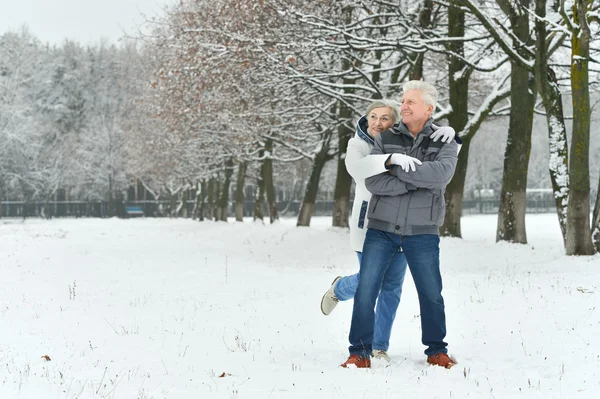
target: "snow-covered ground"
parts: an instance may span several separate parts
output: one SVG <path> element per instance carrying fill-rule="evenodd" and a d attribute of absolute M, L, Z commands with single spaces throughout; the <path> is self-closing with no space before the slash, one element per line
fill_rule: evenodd
<path fill-rule="evenodd" d="M 312 228 L 296 228 L 294 218 L 275 224 L 196 222 L 189 220 L 166 219 L 0 220 L 0 398 L 238 398 L 242 399 L 397 398 L 595 398 L 600 390 L 600 257 L 565 257 L 555 214 L 527 215 L 529 245 L 495 244 L 495 215 L 463 217 L 463 239 L 442 238 L 442 263 L 450 353 L 460 362 L 451 370 L 426 365 L 421 342 L 418 304 L 413 283 L 408 275 L 389 347 L 393 361 L 387 368 L 378 363 L 373 369 L 348 370 L 338 367 L 346 358 L 352 302 L 341 303 L 328 318 L 319 311 L 320 298 L 335 276 L 356 272 L 357 259 L 349 247 L 348 230 L 330 228 L 330 218 L 314 218 Z"/>

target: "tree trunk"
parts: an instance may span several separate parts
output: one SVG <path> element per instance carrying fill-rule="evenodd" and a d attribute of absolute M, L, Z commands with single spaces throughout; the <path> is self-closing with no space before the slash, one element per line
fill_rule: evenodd
<path fill-rule="evenodd" d="M 265 189 L 266 198 L 268 206 L 270 221 L 271 224 L 279 219 L 277 207 L 276 194 L 274 185 L 272 156 L 273 150 L 273 143 L 271 139 L 267 139 L 265 143 L 265 158 L 263 164 L 263 174 Z"/>
<path fill-rule="evenodd" d="M 496 240 L 520 243 L 527 243 L 525 220 L 527 179 L 528 165 L 530 156 L 535 88 L 530 83 L 528 71 L 519 67 L 515 61 L 511 61 L 512 74 L 511 79 L 511 108 L 507 144 L 505 152 L 502 188 L 500 199 Z M 512 30 L 521 43 L 528 43 L 530 39 L 528 13 L 521 13 L 510 16 Z M 520 5 L 526 8 L 529 6 L 529 0 L 519 0 Z M 514 40 L 515 49 L 519 46 L 518 41 Z"/>
<path fill-rule="evenodd" d="M 462 204 L 468 161 L 469 148 L 472 136 L 464 138 L 455 173 L 452 180 L 447 186 L 445 195 L 446 209 L 445 221 L 440 230 L 440 234 L 444 236 L 462 237 L 461 228 Z M 466 65 L 460 57 L 450 57 L 449 68 L 449 100 L 452 111 L 448 117 L 449 125 L 454 128 L 457 134 L 464 129 L 469 119 L 468 108 L 468 88 L 470 73 L 465 72 Z M 449 8 L 449 37 L 463 37 L 465 29 L 465 12 L 458 6 Z M 448 47 L 453 53 L 464 56 L 464 46 L 462 41 L 458 40 L 449 42 Z"/>
<path fill-rule="evenodd" d="M 215 178 L 211 177 L 207 184 L 206 197 L 205 217 L 209 220 L 213 220 L 214 208 L 214 202 L 215 194 L 214 196 L 215 188 Z"/>
<path fill-rule="evenodd" d="M 244 184 L 246 175 L 247 167 L 247 161 L 241 161 L 238 166 L 238 172 L 236 184 L 235 205 L 235 213 L 236 221 L 243 222 L 244 196 Z"/>
<path fill-rule="evenodd" d="M 592 238 L 596 251 L 600 253 L 600 179 L 599 179 L 595 204 L 593 212 L 592 227 Z"/>
<path fill-rule="evenodd" d="M 346 170 L 345 161 L 348 142 L 354 133 L 354 129 L 349 128 L 348 126 L 353 126 L 352 119 L 352 110 L 342 101 L 337 101 L 338 113 L 338 130 L 337 172 L 334 193 L 334 199 L 332 221 L 332 226 L 337 227 L 349 227 L 350 202 L 350 194 L 352 182 L 352 178 Z M 349 86 L 356 84 L 356 79 L 351 79 L 343 78 L 344 93 L 350 94 L 355 90 Z M 352 8 L 348 5 L 344 10 L 346 23 L 350 24 L 353 21 Z M 344 58 L 342 69 L 345 70 L 352 68 L 350 61 Z"/>
<path fill-rule="evenodd" d="M 264 212 L 265 190 L 265 186 L 263 170 L 264 168 L 264 160 L 260 168 L 257 179 L 256 195 L 254 207 L 254 221 L 259 220 L 264 223 Z M 264 155 L 264 150 L 259 151 L 259 156 L 261 159 Z"/>
<path fill-rule="evenodd" d="M 112 175 L 110 172 L 108 177 L 109 183 L 109 185 L 108 190 L 109 188 L 108 197 L 108 217 L 114 217 L 116 213 L 115 208 L 115 203 L 113 193 L 113 188 Z"/>
<path fill-rule="evenodd" d="M 194 186 L 195 192 L 195 201 L 192 213 L 192 220 L 196 220 L 199 216 L 200 209 L 201 205 L 201 195 L 202 193 L 200 187 L 200 185 L 197 181 Z"/>
<path fill-rule="evenodd" d="M 48 219 L 48 220 L 52 218 L 52 213 L 50 208 L 50 204 L 49 204 L 51 196 L 50 194 L 49 194 L 45 196 L 45 201 L 43 207 L 42 205 L 42 210 L 41 215 L 42 213 L 43 218 Z"/>
<path fill-rule="evenodd" d="M 350 194 L 352 182 L 352 178 L 347 171 L 345 164 L 345 159 L 349 140 L 354 135 L 354 130 L 347 126 L 351 123 L 352 113 L 351 109 L 341 102 L 338 102 L 338 118 L 339 124 L 337 129 L 338 137 L 337 166 L 336 182 L 334 192 L 334 197 L 332 221 L 332 226 L 337 227 L 349 227 L 350 202 Z M 344 84 L 350 84 L 355 82 L 345 79 Z M 352 89 L 344 89 L 349 92 Z"/>
<path fill-rule="evenodd" d="M 169 203 L 170 201 L 170 217 L 173 218 L 177 217 L 177 194 L 172 192 L 170 192 Z"/>
<path fill-rule="evenodd" d="M 314 213 L 315 206 L 321 174 L 326 162 L 332 158 L 328 155 L 329 149 L 329 144 L 331 133 L 326 133 L 329 137 L 325 140 L 325 144 L 321 146 L 320 152 L 316 155 L 312 165 L 310 176 L 307 184 L 305 194 L 300 209 L 297 221 L 297 226 L 310 226 L 311 218 Z"/>
<path fill-rule="evenodd" d="M 3 207 L 1 201 L 2 203 L 3 193 L 2 185 L 2 181 L 0 178 L 0 218 L 4 217 L 3 216 Z"/>
<path fill-rule="evenodd" d="M 183 218 L 187 218 L 188 216 L 188 208 L 187 204 L 188 200 L 188 195 L 189 189 L 184 189 L 186 190 L 182 190 L 182 194 L 181 202 L 182 200 L 181 211 L 181 215 Z"/>
<path fill-rule="evenodd" d="M 208 185 L 205 179 L 200 184 L 200 191 L 198 194 L 197 201 L 199 201 L 198 217 L 201 222 L 205 220 L 206 210 L 206 202 L 208 189 Z"/>
<path fill-rule="evenodd" d="M 594 253 L 590 228 L 590 187 L 589 164 L 590 118 L 589 80 L 588 71 L 590 29 L 586 19 L 586 10 L 591 0 L 574 0 L 573 5 L 574 30 L 571 36 L 572 51 L 571 70 L 571 79 L 573 110 L 573 128 L 571 146 L 569 176 L 570 189 L 567 216 L 567 226 L 566 251 L 567 255 L 590 255 Z"/>
<path fill-rule="evenodd" d="M 212 198 L 213 207 L 212 220 L 217 221 L 221 220 L 220 219 L 220 215 L 219 200 L 221 184 L 220 177 L 219 175 L 216 179 L 215 177 L 213 192 L 212 193 L 213 197 Z"/>
<path fill-rule="evenodd" d="M 350 208 L 349 204 L 352 179 L 346 169 L 345 163 L 345 159 L 348 143 L 354 132 L 343 123 L 338 126 L 338 137 L 337 168 L 336 183 L 334 193 L 334 199 L 332 221 L 333 227 L 349 227 L 349 218 Z M 351 117 L 351 110 L 343 104 L 340 104 L 340 113 L 339 117 L 340 121 L 345 121 L 349 122 Z"/>
<path fill-rule="evenodd" d="M 419 27 L 424 30 L 429 29 L 431 25 L 432 13 L 434 4 L 433 0 L 424 0 L 422 8 L 419 13 Z M 410 80 L 422 80 L 424 76 L 424 63 L 425 53 L 415 53 L 410 73 Z"/>
<path fill-rule="evenodd" d="M 373 62 L 377 61 L 377 64 L 375 66 L 375 70 L 372 74 L 371 76 L 371 80 L 374 85 L 378 85 L 381 78 L 381 67 L 382 67 L 381 63 L 382 55 L 383 55 L 382 51 L 378 50 L 374 52 L 375 56 Z M 372 95 L 373 100 L 374 99 L 379 99 L 383 97 L 381 93 L 377 92 Z"/>
<path fill-rule="evenodd" d="M 498 217 L 496 241 L 506 241 L 518 243 L 527 243 L 525 220 L 526 204 L 527 173 L 531 147 L 531 141 L 534 98 L 530 91 L 528 83 L 529 72 L 518 67 L 513 62 L 511 81 L 511 111 L 507 143 L 505 152 L 502 187 Z"/>
<path fill-rule="evenodd" d="M 229 193 L 233 171 L 234 166 L 233 159 L 229 158 L 225 163 L 225 179 L 221 188 L 220 195 L 218 203 L 218 221 L 227 221 L 228 213 L 229 197 Z"/>
<path fill-rule="evenodd" d="M 440 235 L 445 236 L 458 237 L 462 237 L 461 228 L 461 223 L 463 196 L 466 179 L 469 152 L 471 141 L 471 137 L 464 137 L 455 173 L 450 183 L 447 185 L 445 195 L 446 207 L 446 211 L 444 223 L 440 229 Z"/>
<path fill-rule="evenodd" d="M 562 103 L 562 96 L 558 87 L 554 72 L 548 66 L 548 57 L 546 22 L 544 19 L 546 15 L 546 6 L 547 0 L 536 0 L 536 14 L 540 17 L 535 19 L 536 41 L 536 58 L 534 67 L 538 91 L 540 92 L 546 113 L 546 117 L 548 128 L 550 153 L 549 164 L 549 170 L 554 196 L 557 214 L 563 238 L 563 244 L 566 245 L 566 219 L 569 188 L 568 171 L 568 145 Z"/>

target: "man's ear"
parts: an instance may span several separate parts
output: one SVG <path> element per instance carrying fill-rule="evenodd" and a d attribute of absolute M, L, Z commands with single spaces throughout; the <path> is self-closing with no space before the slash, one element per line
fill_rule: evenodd
<path fill-rule="evenodd" d="M 431 116 L 433 112 L 433 105 L 429 104 L 428 106 L 427 104 L 426 110 L 426 114 L 427 112 L 428 116 Z"/>

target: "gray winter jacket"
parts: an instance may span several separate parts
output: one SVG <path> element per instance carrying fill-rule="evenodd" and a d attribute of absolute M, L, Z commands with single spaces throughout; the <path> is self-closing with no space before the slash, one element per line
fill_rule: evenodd
<path fill-rule="evenodd" d="M 433 131 L 431 127 L 432 119 L 430 119 L 415 140 L 403 123 L 377 136 L 371 154 L 383 154 L 402 153 L 416 158 L 422 161 L 422 165 L 417 165 L 416 171 L 404 172 L 399 166 L 392 166 L 388 172 L 370 177 L 365 180 L 366 187 L 373 195 L 370 202 L 368 215 L 369 221 L 367 227 L 401 235 L 439 234 L 439 227 L 443 224 L 445 213 L 445 201 L 444 196 L 445 188 L 452 178 L 456 168 L 458 144 L 455 140 L 449 143 L 433 142 L 429 137 Z"/>

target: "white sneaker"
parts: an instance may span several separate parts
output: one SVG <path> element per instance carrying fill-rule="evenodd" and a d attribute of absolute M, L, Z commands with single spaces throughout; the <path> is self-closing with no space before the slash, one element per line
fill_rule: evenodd
<path fill-rule="evenodd" d="M 329 289 L 325 293 L 322 298 L 321 303 L 321 310 L 324 315 L 329 315 L 334 309 L 340 300 L 335 296 L 334 289 L 336 282 L 342 277 L 338 275 L 333 281 Z"/>
<path fill-rule="evenodd" d="M 391 362 L 391 358 L 390 358 L 385 350 L 374 349 L 372 352 L 372 358 L 377 359 L 384 360 L 387 362 Z"/>

